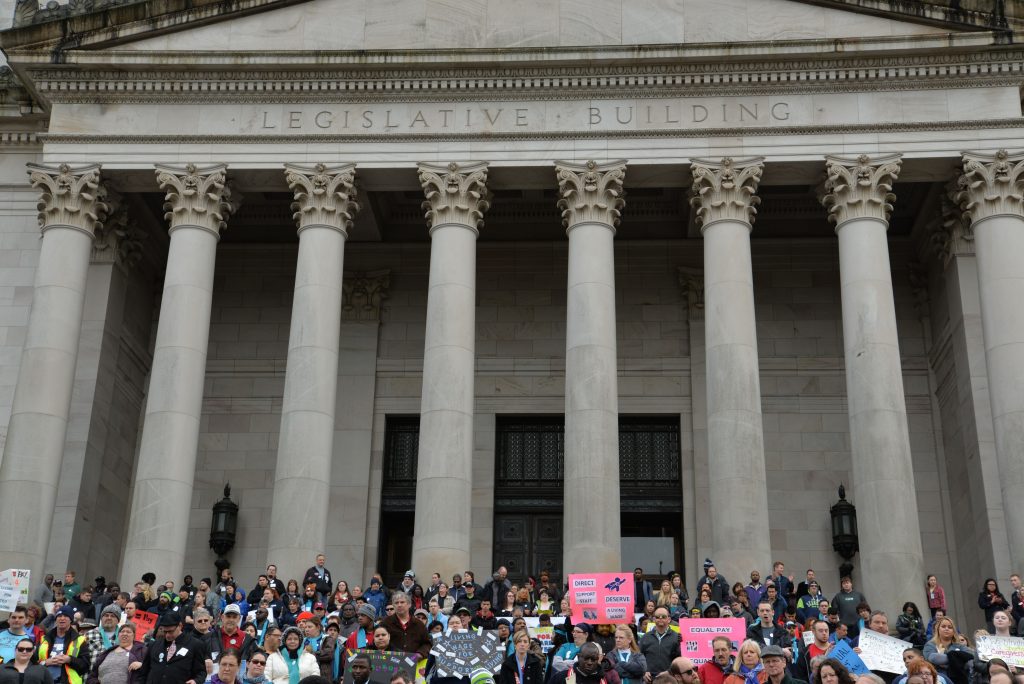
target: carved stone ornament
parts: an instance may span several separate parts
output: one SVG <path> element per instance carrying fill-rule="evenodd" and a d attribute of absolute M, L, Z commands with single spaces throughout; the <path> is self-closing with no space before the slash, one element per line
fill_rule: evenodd
<path fill-rule="evenodd" d="M 961 189 L 956 198 L 964 213 L 974 224 L 991 216 L 1010 215 L 1024 218 L 1024 152 L 1010 153 L 1003 149 L 993 154 L 963 153 L 963 174 L 960 181 Z"/>
<path fill-rule="evenodd" d="M 145 234 L 130 216 L 126 205 L 116 193 L 110 192 L 108 198 L 110 210 L 107 220 L 95 230 L 91 260 L 95 263 L 114 263 L 127 267 L 135 266 L 143 258 L 143 243 Z"/>
<path fill-rule="evenodd" d="M 728 157 L 719 160 L 691 159 L 691 171 L 693 178 L 691 203 L 696 209 L 696 222 L 703 229 L 715 221 L 726 220 L 743 222 L 752 226 L 755 219 L 760 198 L 756 195 L 764 167 L 764 157 L 756 157 L 735 159 Z"/>
<path fill-rule="evenodd" d="M 226 228 L 226 221 L 237 208 L 237 199 L 233 202 L 231 190 L 226 184 L 226 165 L 222 164 L 200 168 L 193 163 L 183 167 L 162 165 L 156 165 L 157 181 L 161 188 L 166 190 L 164 210 L 171 231 L 180 226 L 194 226 L 210 231 L 219 237 L 221 231 Z"/>
<path fill-rule="evenodd" d="M 100 183 L 100 165 L 92 165 L 74 168 L 66 164 L 52 166 L 27 163 L 31 185 L 40 191 L 40 198 L 37 204 L 39 225 L 43 233 L 51 227 L 64 226 L 83 231 L 94 236 L 97 228 L 101 227 L 109 211 L 104 187 Z"/>
<path fill-rule="evenodd" d="M 686 267 L 678 267 L 679 283 L 687 300 L 689 317 L 691 321 L 704 319 L 704 275 L 703 270 Z"/>
<path fill-rule="evenodd" d="M 621 212 L 625 205 L 623 185 L 626 171 L 626 161 L 621 160 L 600 164 L 592 160 L 582 164 L 556 161 L 556 173 L 560 198 L 556 206 L 561 210 L 563 226 L 568 230 L 579 223 L 601 223 L 615 228 L 620 224 Z"/>
<path fill-rule="evenodd" d="M 390 269 L 364 273 L 355 273 L 351 276 L 343 279 L 342 319 L 352 321 L 379 321 L 382 303 L 383 299 L 387 298 L 390 285 Z"/>
<path fill-rule="evenodd" d="M 285 165 L 287 183 L 294 193 L 295 200 L 291 206 L 299 231 L 308 226 L 326 226 L 336 228 L 347 236 L 353 224 L 353 218 L 360 208 L 356 200 L 357 191 L 354 185 L 355 175 L 355 164 L 329 167 L 324 164 L 319 163 L 312 167 L 290 164 Z"/>
<path fill-rule="evenodd" d="M 826 175 L 821 202 L 828 212 L 829 220 L 838 227 L 849 220 L 864 218 L 876 219 L 887 223 L 893 208 L 892 204 L 896 198 L 892 191 L 892 187 L 898 177 L 901 167 L 901 154 L 894 154 L 873 158 L 866 155 L 855 157 L 826 156 Z"/>
<path fill-rule="evenodd" d="M 966 177 L 962 175 L 948 183 L 940 197 L 940 213 L 929 239 L 931 250 L 944 266 L 948 265 L 955 255 L 970 255 L 974 253 L 974 234 L 969 220 L 962 210 L 958 198 L 966 187 Z"/>
<path fill-rule="evenodd" d="M 459 224 L 468 226 L 476 232 L 483 224 L 483 215 L 490 206 L 490 195 L 486 187 L 489 165 L 485 162 L 462 164 L 451 162 L 447 166 L 425 163 L 418 164 L 419 180 L 424 191 L 426 199 L 422 204 L 428 224 L 431 229 L 443 224 Z"/>

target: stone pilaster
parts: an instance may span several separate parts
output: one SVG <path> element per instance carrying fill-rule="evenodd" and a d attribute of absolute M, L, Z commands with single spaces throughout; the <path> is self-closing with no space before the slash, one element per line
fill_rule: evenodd
<path fill-rule="evenodd" d="M 827 157 L 823 204 L 836 227 L 839 246 L 844 343 L 855 502 L 857 506 L 860 541 L 860 559 L 865 593 L 872 597 L 872 605 L 893 614 L 899 613 L 904 600 L 924 600 L 919 580 L 924 571 L 916 497 L 907 494 L 915 492 L 887 239 L 888 220 L 895 197 L 891 190 L 900 170 L 900 155 L 873 158 L 863 155 L 856 157 Z"/>
<path fill-rule="evenodd" d="M 624 203 L 625 160 L 599 164 L 590 160 L 584 164 L 557 162 L 556 171 L 560 199 L 558 205 L 569 238 L 565 380 L 565 416 L 563 576 L 578 571 L 621 571 L 619 485 L 617 357 L 614 257 L 614 237 Z M 594 507 L 595 500 L 609 504 Z"/>
<path fill-rule="evenodd" d="M 124 584 L 136 580 L 145 572 L 158 570 L 170 577 L 181 577 L 190 515 L 206 365 L 217 241 L 235 207 L 226 180 L 226 165 L 201 168 L 192 164 L 182 167 L 157 165 L 157 182 L 165 192 L 165 217 L 169 223 L 170 243 L 141 442 L 135 477 L 125 555 L 121 576 Z"/>
<path fill-rule="evenodd" d="M 475 355 L 476 237 L 489 204 L 487 187 L 487 163 L 458 164 L 453 162 L 445 166 L 419 163 L 419 179 L 426 197 L 424 204 L 431 242 L 421 402 L 413 567 L 424 573 L 435 571 L 446 577 L 469 566 L 471 545 L 469 521 L 471 517 Z M 451 520 L 465 521 L 453 527 Z"/>
<path fill-rule="evenodd" d="M 28 164 L 31 184 L 41 192 L 38 205 L 42 242 L 34 287 L 33 300 L 0 470 L 0 511 L 5 522 L 0 528 L 0 565 L 30 569 L 35 576 L 42 575 L 54 511 L 64 451 L 76 365 L 90 255 L 95 231 L 101 228 L 107 212 L 98 164 L 76 168 L 63 164 L 57 167 Z"/>
<path fill-rule="evenodd" d="M 742 577 L 753 567 L 771 567 L 770 528 L 764 511 L 768 510 L 766 475 L 750 242 L 750 234 L 760 198 L 756 195 L 763 168 L 763 158 L 691 159 L 692 200 L 704 240 L 704 312 L 705 326 L 708 486 L 713 555 L 720 573 L 729 578 Z"/>
<path fill-rule="evenodd" d="M 294 194 L 294 217 L 298 227 L 299 243 L 279 441 L 268 547 L 268 563 L 277 563 L 284 577 L 298 576 L 325 547 L 328 519 L 338 377 L 344 247 L 353 218 L 359 207 L 356 198 L 354 165 L 331 167 L 321 164 L 311 167 L 286 164 L 286 179 Z"/>
<path fill-rule="evenodd" d="M 977 260 L 982 326 L 1000 484 L 1010 551 L 1010 566 L 1017 569 L 1024 561 L 1024 509 L 1020 504 L 1020 493 L 1024 487 L 1024 375 L 1024 318 L 1020 305 L 1024 298 L 1024 272 L 1020 269 L 1024 260 L 1024 154 L 999 150 L 996 154 L 963 153 L 963 174 L 958 181 L 961 189 L 956 199 L 971 223 Z"/>

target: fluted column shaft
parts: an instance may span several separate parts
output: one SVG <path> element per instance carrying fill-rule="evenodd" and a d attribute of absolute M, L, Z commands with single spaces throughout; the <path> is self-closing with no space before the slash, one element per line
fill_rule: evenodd
<path fill-rule="evenodd" d="M 0 566 L 31 569 L 33 577 L 42 577 L 62 464 L 82 320 L 87 275 L 95 232 L 105 217 L 107 209 L 99 182 L 100 166 L 73 169 L 66 165 L 54 167 L 29 164 L 31 184 L 40 190 L 39 215 L 42 237 L 26 339 L 21 358 L 0 473 L 0 510 L 4 524 L 0 526 Z"/>
<path fill-rule="evenodd" d="M 443 578 L 469 567 L 472 502 L 472 470 L 475 358 L 476 242 L 484 211 L 489 207 L 486 188 L 487 165 L 483 163 L 441 166 L 423 163 L 419 165 L 419 179 L 426 195 L 424 207 L 430 229 L 431 245 L 422 385 L 414 538 L 412 564 L 420 572 L 439 572 Z"/>
<path fill-rule="evenodd" d="M 182 577 L 191 508 L 208 345 L 213 288 L 216 247 L 230 209 L 230 192 L 225 186 L 225 165 L 200 169 L 191 165 L 184 167 L 157 166 L 157 180 L 166 193 L 165 214 L 169 224 L 170 242 L 140 448 L 138 458 L 121 582 L 128 586 L 149 570 L 167 577 Z"/>
<path fill-rule="evenodd" d="M 1021 493 L 1024 489 L 1024 314 L 1021 307 L 1024 300 L 1024 203 L 1024 153 L 1009 154 L 1003 150 L 994 155 L 965 153 L 959 200 L 964 212 L 971 221 L 977 262 L 983 333 L 999 475 L 1012 569 L 1024 566 L 1024 507 L 1021 503 Z"/>
<path fill-rule="evenodd" d="M 771 560 L 765 459 L 753 286 L 750 235 L 758 201 L 756 194 L 763 167 L 763 158 L 727 159 L 717 160 L 693 159 L 691 165 L 693 176 L 693 199 L 704 240 L 704 303 L 706 342 L 708 462 L 713 558 L 719 572 L 731 581 L 749 574 L 750 568 L 770 568 Z"/>
<path fill-rule="evenodd" d="M 313 168 L 286 164 L 286 178 L 296 197 L 293 206 L 298 227 L 299 244 L 281 421 L 268 546 L 268 563 L 276 563 L 282 577 L 299 577 L 317 554 L 324 552 L 328 516 L 337 393 L 344 251 L 353 216 L 359 207 L 355 200 L 354 165 L 329 168 L 321 163 Z"/>
<path fill-rule="evenodd" d="M 828 157 L 824 201 L 838 234 L 843 328 L 854 495 L 858 516 L 861 573 L 864 593 L 870 598 L 872 607 L 897 615 L 904 602 L 924 600 L 920 578 L 924 576 L 922 549 L 907 420 L 887 238 L 888 220 L 895 196 L 890 192 L 900 170 L 899 154 L 877 158 Z"/>
<path fill-rule="evenodd" d="M 572 572 L 621 571 L 616 314 L 615 302 L 614 237 L 624 203 L 623 188 L 626 168 L 624 160 L 600 164 L 591 161 L 586 164 L 558 163 L 556 169 L 560 198 L 559 205 L 569 240 L 565 372 L 565 444 L 564 467 L 563 578 Z"/>

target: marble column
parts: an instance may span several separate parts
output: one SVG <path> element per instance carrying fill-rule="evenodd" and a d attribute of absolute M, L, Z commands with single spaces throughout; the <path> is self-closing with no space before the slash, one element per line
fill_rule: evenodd
<path fill-rule="evenodd" d="M 858 515 L 861 578 L 859 586 L 874 607 L 892 615 L 900 614 L 903 601 L 924 601 L 921 579 L 924 575 L 922 547 L 909 436 L 887 239 L 888 221 L 895 195 L 890 192 L 900 170 L 900 154 L 872 158 L 862 155 L 858 157 L 827 157 L 827 174 L 822 202 L 835 226 L 839 244 L 841 294 L 854 501 Z"/>
<path fill-rule="evenodd" d="M 426 197 L 424 204 L 431 243 L 423 368 L 415 517 L 412 568 L 425 575 L 436 571 L 446 578 L 469 567 L 471 546 L 470 523 L 471 516 L 475 362 L 476 242 L 489 201 L 486 187 L 488 168 L 486 163 L 435 165 L 421 162 L 418 175 Z"/>
<path fill-rule="evenodd" d="M 569 240 L 566 329 L 563 578 L 574 572 L 617 572 L 621 570 L 617 364 L 614 252 L 613 240 L 625 202 L 622 194 L 626 168 L 625 160 L 598 164 L 591 160 L 585 164 L 556 162 L 556 169 L 563 223 Z"/>
<path fill-rule="evenodd" d="M 298 225 L 299 242 L 279 440 L 266 562 L 277 564 L 282 577 L 298 577 L 325 548 L 330 492 L 342 304 L 343 257 L 347 236 L 356 212 L 355 165 L 329 167 L 319 164 L 314 167 L 286 165 L 286 179 L 294 194 L 294 217 Z"/>
<path fill-rule="evenodd" d="M 95 231 L 101 227 L 107 211 L 98 165 L 74 168 L 64 165 L 56 167 L 28 164 L 31 184 L 40 191 L 39 212 L 42 239 L 33 292 L 33 299 L 0 469 L 0 509 L 4 523 L 0 528 L 0 566 L 30 569 L 34 577 L 42 577 L 62 464 L 82 322 L 86 283 Z"/>
<path fill-rule="evenodd" d="M 1024 296 L 1024 155 L 1001 150 L 994 154 L 964 153 L 958 200 L 971 223 L 977 260 L 982 326 L 998 467 L 1006 529 L 1009 541 L 1010 567 L 1016 570 L 1024 566 L 1024 508 L 1021 504 L 1021 493 L 1024 489 L 1024 312 L 1021 308 Z"/>
<path fill-rule="evenodd" d="M 753 568 L 771 568 L 766 472 L 753 287 L 750 235 L 759 199 L 756 194 L 763 169 L 763 157 L 736 159 L 691 159 L 693 203 L 704 240 L 704 310 L 706 339 L 708 488 L 711 511 L 712 557 L 720 574 L 730 581 L 743 580 Z"/>
<path fill-rule="evenodd" d="M 158 165 L 156 169 L 158 185 L 166 190 L 165 217 L 169 223 L 170 242 L 140 448 L 136 468 L 125 552 L 121 575 L 121 586 L 129 586 L 149 570 L 163 577 L 177 578 L 182 576 L 192 500 L 209 335 L 217 242 L 232 210 L 230 190 L 226 186 L 226 165 L 199 168 L 191 164 L 183 167 Z"/>

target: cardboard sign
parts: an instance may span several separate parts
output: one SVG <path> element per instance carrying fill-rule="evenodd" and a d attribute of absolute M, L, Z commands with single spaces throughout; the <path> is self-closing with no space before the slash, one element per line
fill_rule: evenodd
<path fill-rule="evenodd" d="M 540 618 L 536 616 L 523 617 L 528 627 L 531 630 L 540 626 Z M 565 616 L 550 616 L 551 626 L 564 624 L 565 620 Z"/>
<path fill-rule="evenodd" d="M 534 627 L 528 629 L 530 636 L 537 639 L 541 645 L 542 652 L 546 654 L 553 648 L 554 628 L 550 626 L 546 627 Z"/>
<path fill-rule="evenodd" d="M 569 574 L 568 596 L 575 622 L 586 622 L 594 624 L 627 624 L 633 622 L 634 592 L 635 588 L 632 573 L 594 573 L 592 574 Z"/>
<path fill-rule="evenodd" d="M 976 644 L 978 657 L 983 661 L 988 661 L 995 657 L 1003 660 L 1012 667 L 1024 668 L 1024 638 L 1018 637 L 1006 637 L 987 635 L 978 635 Z"/>
<path fill-rule="evenodd" d="M 828 657 L 836 659 L 846 667 L 852 674 L 857 675 L 866 674 L 870 673 L 870 668 L 868 668 L 860 657 L 846 641 L 841 641 L 828 652 Z"/>
<path fill-rule="evenodd" d="M 144 640 L 147 633 L 156 628 L 158 620 L 157 614 L 137 610 L 132 620 L 136 627 L 135 641 L 140 642 Z"/>
<path fill-rule="evenodd" d="M 343 684 L 390 684 L 391 677 L 398 672 L 404 674 L 410 681 L 414 681 L 417 676 L 417 667 L 419 660 L 419 653 L 409 653 L 390 651 L 382 651 L 363 649 L 346 649 L 345 666 L 343 677 Z M 351 667 L 353 658 L 358 655 L 368 657 L 370 665 L 369 678 L 364 682 L 356 682 L 353 677 Z"/>
<path fill-rule="evenodd" d="M 689 658 L 697 665 L 703 664 L 713 658 L 713 646 L 712 642 L 715 637 L 722 636 L 728 637 L 732 644 L 732 650 L 736 651 L 746 636 L 746 624 L 744 618 L 696 618 L 681 620 L 678 628 L 681 636 L 681 646 L 682 655 Z"/>
<path fill-rule="evenodd" d="M 495 632 L 491 631 L 479 632 L 464 630 L 450 630 L 434 642 L 430 653 L 434 657 L 437 676 L 444 677 L 467 677 L 476 669 L 483 668 L 496 674 L 505 658 L 505 650 Z"/>
<path fill-rule="evenodd" d="M 18 604 L 28 605 L 30 570 L 26 569 L 8 569 L 0 573 L 0 611 L 13 611 Z"/>
<path fill-rule="evenodd" d="M 866 629 L 860 632 L 858 645 L 861 650 L 860 658 L 867 667 L 872 670 L 897 674 L 904 672 L 906 667 L 903 661 L 903 651 L 914 646 L 910 643 Z"/>

